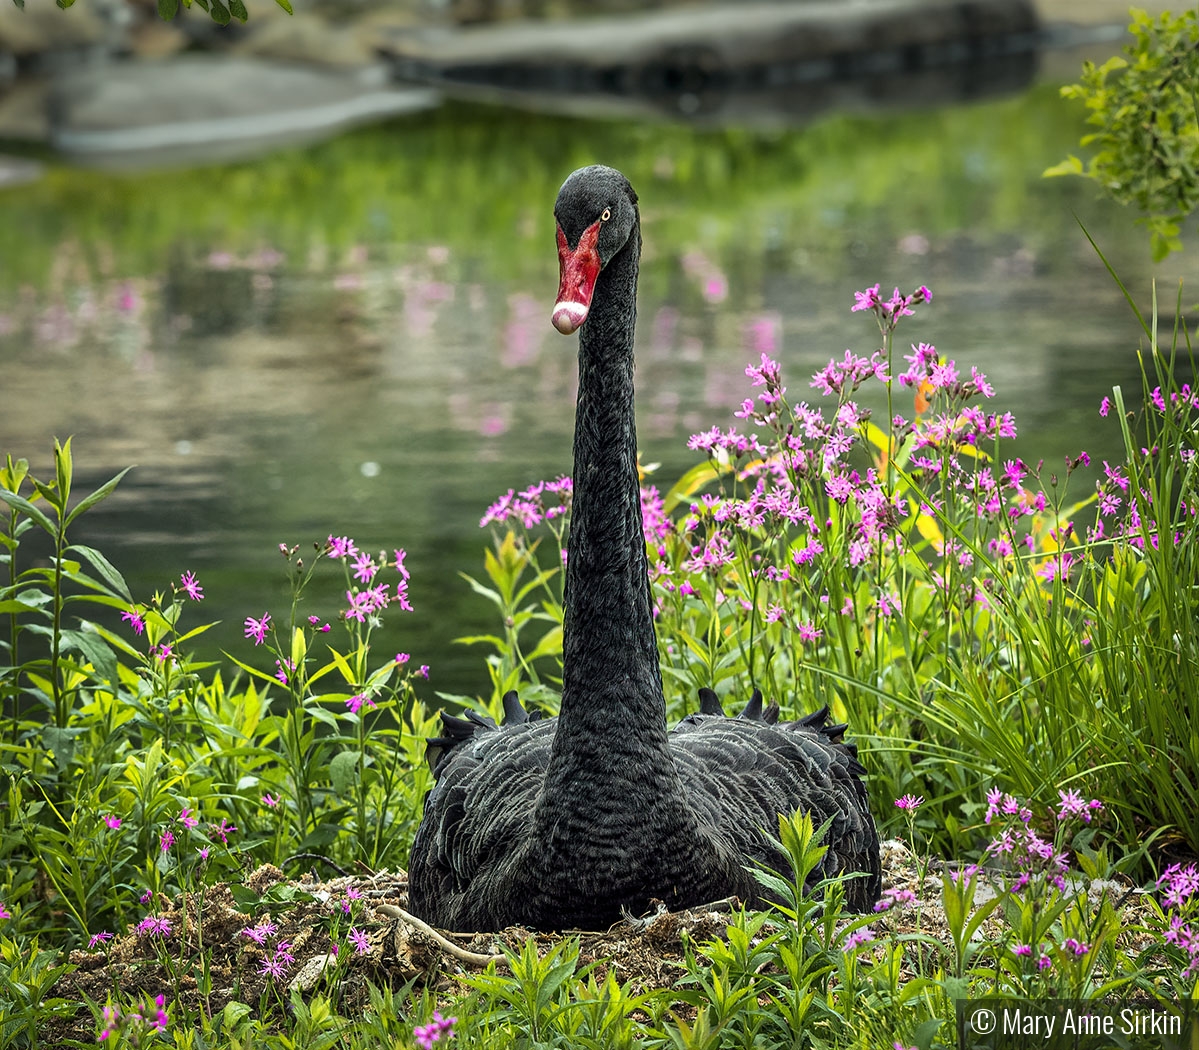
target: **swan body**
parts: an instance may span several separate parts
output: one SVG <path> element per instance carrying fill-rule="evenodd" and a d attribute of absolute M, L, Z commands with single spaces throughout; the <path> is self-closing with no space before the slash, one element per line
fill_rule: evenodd
<path fill-rule="evenodd" d="M 878 840 L 854 746 L 843 741 L 845 726 L 829 725 L 827 708 L 797 721 L 779 722 L 776 705 L 764 709 L 757 693 L 738 718 L 726 718 L 714 693 L 701 689 L 701 709 L 668 732 L 641 521 L 633 400 L 633 339 L 640 233 L 636 194 L 619 171 L 594 165 L 569 176 L 555 204 L 561 280 L 552 322 L 565 335 L 579 329 L 579 387 L 574 446 L 574 494 L 565 583 L 562 702 L 558 718 L 536 719 L 509 693 L 502 725 L 470 712 L 465 718 L 443 715 L 444 734 L 428 745 L 435 778 L 412 849 L 409 874 L 410 908 L 432 925 L 455 930 L 497 930 L 516 923 L 538 929 L 596 928 L 644 911 L 655 898 L 674 910 L 733 895 L 755 901 L 761 889 L 749 870 L 756 862 L 786 872 L 786 860 L 772 836 L 781 813 L 809 811 L 817 825 L 831 820 L 820 875 L 861 872 L 846 883 L 847 901 L 855 910 L 868 910 L 881 892 Z"/>

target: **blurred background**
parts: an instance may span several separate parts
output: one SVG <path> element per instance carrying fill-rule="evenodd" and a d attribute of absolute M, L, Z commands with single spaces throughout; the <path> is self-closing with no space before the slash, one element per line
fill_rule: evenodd
<path fill-rule="evenodd" d="M 830 356 L 876 349 L 873 321 L 849 312 L 855 288 L 929 285 L 934 302 L 900 332 L 986 372 L 1019 425 L 1018 454 L 1051 470 L 1085 448 L 1097 465 L 1122 449 L 1116 421 L 1099 419 L 1098 402 L 1117 383 L 1139 401 L 1138 324 L 1080 228 L 1083 223 L 1144 307 L 1156 276 L 1166 303 L 1196 274 L 1193 247 L 1153 267 L 1146 233 L 1084 180 L 1041 176 L 1079 146 L 1085 112 L 1058 96 L 1086 58 L 1104 59 L 1123 45 L 1126 7 L 1106 0 L 872 0 L 705 4 L 532 0 L 297 1 L 291 16 L 267 0 L 246 0 L 249 20 L 221 26 L 196 5 L 163 22 L 152 3 L 81 0 L 64 12 L 48 0 L 0 1 L 0 453 L 29 458 L 36 474 L 51 471 L 52 438 L 73 435 L 79 492 L 136 463 L 113 497 L 78 523 L 74 539 L 103 549 L 142 600 L 191 569 L 208 595 L 187 625 L 221 619 L 205 641 L 252 659 L 240 626 L 247 615 L 285 615 L 288 595 L 278 546 L 349 534 L 363 549 L 406 547 L 415 614 L 389 614 L 377 656 L 401 649 L 432 668 L 429 690 L 474 693 L 487 688 L 478 656 L 450 639 L 497 625 L 458 573 L 481 574 L 481 513 L 504 491 L 571 471 L 576 346 L 548 324 L 557 278 L 552 207 L 558 186 L 573 168 L 597 161 L 621 168 L 641 193 L 644 233 L 637 354 L 640 447 L 663 490 L 697 459 L 684 445 L 693 431 L 728 424 L 746 391 L 744 365 L 764 352 L 781 359 L 793 399 Z M 336 616 L 340 591 L 332 564 L 313 592 L 316 614 Z M 1070 482 L 1080 498 L 1094 482 L 1079 471 Z"/>

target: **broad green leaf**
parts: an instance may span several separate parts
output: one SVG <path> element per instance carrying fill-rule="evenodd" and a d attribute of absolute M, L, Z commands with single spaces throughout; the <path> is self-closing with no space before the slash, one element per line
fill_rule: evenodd
<path fill-rule="evenodd" d="M 160 18 L 167 21 L 173 20 L 177 15 L 179 4 L 179 0 L 158 0 L 157 7 Z"/>
<path fill-rule="evenodd" d="M 1080 159 L 1071 155 L 1059 163 L 1048 168 L 1042 173 L 1042 177 L 1054 177 L 1066 175 L 1084 175 L 1083 165 Z"/>
<path fill-rule="evenodd" d="M 0 488 L 0 498 L 10 506 L 38 524 L 45 531 L 52 536 L 57 536 L 57 529 L 54 523 L 38 508 L 28 500 L 4 488 Z"/>
<path fill-rule="evenodd" d="M 295 13 L 289 0 L 276 0 L 276 2 L 280 8 L 290 15 Z"/>
<path fill-rule="evenodd" d="M 357 782 L 360 756 L 357 752 L 346 750 L 338 753 L 330 762 L 328 767 L 330 779 L 333 785 L 334 791 L 340 796 L 344 797 L 348 795 L 353 785 Z"/>
<path fill-rule="evenodd" d="M 266 673 L 243 662 L 230 654 L 226 651 L 222 650 L 223 654 L 237 666 L 254 677 L 266 682 L 271 683 L 278 684 L 278 680 L 272 675 Z"/>
<path fill-rule="evenodd" d="M 89 562 L 99 575 L 111 588 L 111 593 L 133 605 L 133 598 L 125 580 L 121 574 L 102 553 L 88 546 L 74 544 L 65 549 L 78 553 Z M 68 524 L 74 515 L 68 516 Z"/>
<path fill-rule="evenodd" d="M 531 662 L 544 656 L 550 656 L 561 655 L 563 646 L 563 631 L 561 626 L 555 626 L 544 634 L 532 652 L 527 655 L 527 661 Z"/>
<path fill-rule="evenodd" d="M 79 502 L 67 515 L 65 525 L 69 525 L 80 515 L 107 497 L 115 488 L 132 467 L 127 467 Z"/>
<path fill-rule="evenodd" d="M 116 687 L 119 683 L 116 657 L 102 637 L 88 629 L 86 622 L 82 630 L 62 630 L 61 636 L 65 644 L 74 647 L 90 661 L 98 677 Z"/>
<path fill-rule="evenodd" d="M 241 0 L 228 0 L 228 4 L 231 15 L 244 24 L 248 18 L 248 12 Z"/>

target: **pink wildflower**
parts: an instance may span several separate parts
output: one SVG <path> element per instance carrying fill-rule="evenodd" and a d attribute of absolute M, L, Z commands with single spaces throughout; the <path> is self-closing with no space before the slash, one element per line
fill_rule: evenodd
<path fill-rule="evenodd" d="M 203 600 L 204 596 L 202 587 L 198 583 L 196 576 L 192 571 L 186 571 L 181 576 L 181 588 L 192 600 L 197 601 Z"/>

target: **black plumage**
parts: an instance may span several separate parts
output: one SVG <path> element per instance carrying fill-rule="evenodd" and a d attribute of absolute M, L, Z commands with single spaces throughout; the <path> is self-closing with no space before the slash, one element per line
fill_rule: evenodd
<path fill-rule="evenodd" d="M 469 711 L 464 718 L 443 715 L 444 735 L 429 742 L 429 758 L 436 778 L 412 850 L 409 877 L 411 910 L 434 925 L 454 930 L 493 930 L 517 923 L 540 929 L 605 927 L 626 911 L 639 914 L 656 898 L 677 909 L 729 896 L 757 900 L 760 887 L 748 869 L 758 862 L 786 871 L 786 861 L 772 837 L 780 813 L 808 810 L 817 824 L 831 820 L 821 874 L 863 872 L 846 883 L 849 906 L 866 911 L 881 892 L 878 841 L 854 747 L 842 741 L 846 726 L 829 725 L 827 708 L 796 721 L 778 722 L 778 705 L 764 707 L 757 691 L 738 717 L 727 719 L 714 692 L 700 690 L 700 710 L 667 732 L 640 509 L 633 399 L 633 346 L 640 233 L 636 194 L 620 172 L 595 165 L 575 172 L 564 182 L 556 205 L 560 258 L 592 250 L 598 272 L 579 338 L 579 387 L 574 446 L 574 494 L 566 573 L 562 703 L 558 718 L 540 720 L 527 714 L 513 693 L 505 697 L 503 725 Z M 565 332 L 577 327 L 579 309 L 560 319 L 562 291 L 554 322 Z"/>

